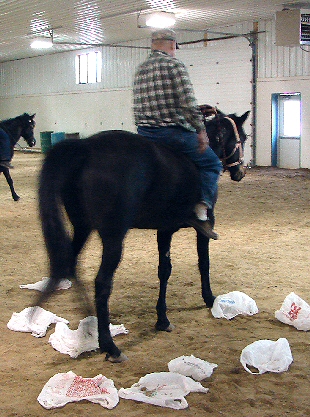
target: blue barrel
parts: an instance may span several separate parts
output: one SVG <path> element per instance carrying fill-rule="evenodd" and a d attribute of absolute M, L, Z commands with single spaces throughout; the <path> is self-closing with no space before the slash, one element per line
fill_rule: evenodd
<path fill-rule="evenodd" d="M 65 132 L 55 132 L 51 134 L 51 145 L 53 146 L 57 143 L 63 141 L 65 138 Z"/>
<path fill-rule="evenodd" d="M 41 148 L 42 153 L 46 154 L 51 147 L 51 136 L 53 132 L 54 131 L 42 131 L 44 132 L 40 132 L 40 136 Z"/>

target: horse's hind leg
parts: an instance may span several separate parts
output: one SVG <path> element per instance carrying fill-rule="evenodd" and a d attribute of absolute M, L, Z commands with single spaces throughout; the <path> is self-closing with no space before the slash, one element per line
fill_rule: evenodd
<path fill-rule="evenodd" d="M 83 211 L 79 199 L 77 198 L 78 192 L 72 193 L 68 192 L 64 193 L 63 199 L 66 211 L 73 227 L 73 237 L 71 242 L 72 250 L 72 262 L 68 266 L 67 276 L 72 278 L 75 280 L 78 296 L 84 311 L 87 316 L 94 315 L 92 305 L 90 301 L 86 290 L 82 282 L 78 278 L 76 274 L 76 269 L 78 256 L 85 244 L 92 230 L 91 226 L 87 223 L 87 217 Z"/>
<path fill-rule="evenodd" d="M 10 188 L 11 194 L 14 201 L 18 201 L 20 198 L 15 191 L 13 181 L 10 174 L 9 169 L 4 168 L 3 171 L 2 171 L 5 177 Z"/>
<path fill-rule="evenodd" d="M 72 221 L 74 229 L 72 243 L 73 254 L 74 256 L 75 264 L 70 267 L 72 267 L 72 271 L 70 271 L 69 275 L 75 275 L 75 272 L 77 260 L 79 254 L 83 248 L 91 232 L 91 227 L 83 223 L 82 218 L 80 223 L 75 225 Z"/>
<path fill-rule="evenodd" d="M 198 262 L 201 278 L 201 282 L 202 296 L 205 303 L 207 307 L 212 307 L 215 299 L 215 297 L 212 292 L 210 284 L 210 272 L 209 249 L 209 239 L 205 236 L 198 232 L 197 233 L 197 244 L 198 258 Z"/>
<path fill-rule="evenodd" d="M 75 276 L 76 272 L 76 268 L 77 258 L 80 252 L 84 246 L 92 230 L 91 226 L 87 220 L 87 216 L 84 212 L 80 201 L 78 197 L 79 193 L 73 186 L 71 189 L 67 189 L 63 194 L 63 200 L 66 212 L 73 227 L 72 249 L 74 262 L 70 267 L 72 270 L 68 271 L 68 276 Z"/>
<path fill-rule="evenodd" d="M 159 255 L 158 278 L 159 276 L 160 285 L 159 296 L 156 308 L 157 312 L 157 322 L 155 327 L 158 330 L 171 332 L 174 327 L 170 322 L 167 317 L 166 295 L 168 280 L 171 274 L 172 267 L 171 263 L 170 254 L 170 249 L 173 232 L 169 231 L 163 231 L 165 232 L 157 231 L 157 239 Z"/>
<path fill-rule="evenodd" d="M 104 244 L 104 249 L 102 257 L 102 262 L 97 275 L 95 283 L 95 295 L 98 323 L 99 346 L 101 353 L 107 352 L 106 358 L 112 362 L 121 362 L 126 360 L 127 358 L 117 347 L 114 343 L 110 332 L 109 325 L 110 323 L 108 302 L 112 289 L 114 273 L 121 259 L 123 236 L 122 238 L 108 239 L 102 239 Z"/>

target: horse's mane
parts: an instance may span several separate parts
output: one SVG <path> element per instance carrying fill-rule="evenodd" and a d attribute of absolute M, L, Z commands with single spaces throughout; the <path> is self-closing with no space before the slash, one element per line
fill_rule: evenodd
<path fill-rule="evenodd" d="M 10 123 L 14 121 L 19 118 L 26 118 L 24 117 L 30 118 L 31 116 L 27 113 L 23 113 L 22 115 L 12 118 L 5 119 L 0 121 L 0 125 L 2 123 L 8 124 L 6 123 Z"/>

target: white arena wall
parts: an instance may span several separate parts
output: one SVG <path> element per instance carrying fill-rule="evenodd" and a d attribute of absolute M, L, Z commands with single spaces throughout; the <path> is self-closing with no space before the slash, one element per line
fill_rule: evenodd
<path fill-rule="evenodd" d="M 76 54 L 89 50 L 66 52 L 10 62 L 0 63 L 0 119 L 15 116 L 24 112 L 37 113 L 37 140 L 40 131 L 53 130 L 51 131 L 79 132 L 81 137 L 86 137 L 101 130 L 120 129 L 135 131 L 132 112 L 132 82 L 135 68 L 149 53 L 148 49 L 134 48 L 149 46 L 149 39 L 128 44 L 131 48 L 115 48 L 101 47 L 103 65 L 102 82 L 88 85 L 76 85 L 74 67 Z M 245 163 L 253 163 L 252 130 L 253 116 L 256 115 L 256 138 L 255 165 L 271 166 L 271 93 L 300 92 L 302 99 L 301 167 L 310 169 L 310 137 L 309 133 L 310 109 L 309 102 L 310 54 L 297 47 L 275 47 L 275 25 L 273 21 L 263 21 L 259 23 L 258 48 L 257 108 L 253 108 L 252 89 L 252 52 L 248 38 L 244 37 L 211 42 L 205 47 L 201 43 L 193 45 L 183 45 L 177 55 L 188 67 L 199 104 L 207 103 L 217 106 L 225 112 L 235 112 L 239 115 L 248 110 L 252 111 L 245 125 L 246 132 L 249 136 L 245 152 Z M 237 26 L 216 29 L 220 31 L 241 34 L 250 33 L 253 29 L 253 22 L 248 22 Z M 181 35 L 180 42 L 188 40 L 188 34 Z M 202 39 L 204 34 L 195 33 L 192 37 Z"/>
<path fill-rule="evenodd" d="M 271 119 L 272 115 L 271 96 L 276 93 L 301 93 L 301 127 L 302 125 L 301 138 L 300 168 L 310 168 L 310 47 L 305 45 L 302 47 L 282 47 L 276 46 L 276 38 L 275 21 L 262 21 L 259 25 L 259 31 L 262 32 L 258 37 L 258 69 L 257 92 L 257 106 L 256 111 L 257 119 L 256 130 L 257 128 L 256 147 L 256 164 L 260 166 L 271 166 L 271 128 L 272 124 Z"/>
<path fill-rule="evenodd" d="M 39 132 L 44 131 L 53 131 L 58 132 L 63 131 L 67 133 L 79 132 L 81 137 L 86 137 L 101 130 L 120 129 L 134 131 L 134 127 L 131 104 L 132 102 L 132 89 L 108 89 L 100 91 L 54 93 L 13 97 L 9 97 L 0 99 L 0 120 L 9 117 L 14 117 L 24 112 L 32 113 L 36 113 L 36 139 L 39 139 Z"/>

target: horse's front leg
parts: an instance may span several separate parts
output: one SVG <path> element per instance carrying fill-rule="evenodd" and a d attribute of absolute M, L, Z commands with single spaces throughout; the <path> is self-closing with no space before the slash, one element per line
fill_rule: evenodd
<path fill-rule="evenodd" d="M 2 171 L 5 177 L 10 188 L 11 193 L 14 200 L 14 201 L 18 201 L 20 198 L 15 191 L 13 181 L 10 174 L 9 169 L 5 168 L 4 167 L 3 171 Z"/>
<path fill-rule="evenodd" d="M 116 241 L 107 242 L 105 239 L 104 244 L 104 250 L 102 258 L 102 262 L 95 281 L 95 296 L 98 324 L 98 330 L 99 346 L 101 353 L 106 352 L 106 359 L 112 362 L 122 362 L 128 359 L 124 354 L 123 355 L 114 343 L 110 332 L 109 325 L 110 323 L 108 302 L 112 289 L 114 273 L 120 261 L 122 252 L 122 240 L 118 242 Z"/>
<path fill-rule="evenodd" d="M 159 296 L 156 308 L 157 312 L 157 317 L 156 330 L 165 331 L 169 332 L 173 330 L 174 326 L 170 322 L 167 317 L 166 295 L 168 280 L 171 274 L 172 267 L 171 263 L 170 254 L 170 249 L 172 236 L 174 232 L 168 231 L 163 232 L 159 231 L 157 233 L 157 239 L 159 255 L 158 278 L 159 276 L 160 285 Z"/>
<path fill-rule="evenodd" d="M 208 238 L 199 232 L 197 232 L 197 242 L 198 262 L 201 278 L 201 284 L 202 296 L 205 303 L 207 307 L 212 307 L 215 299 L 215 297 L 212 292 L 210 284 L 210 272 L 209 249 L 209 238 Z"/>

